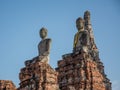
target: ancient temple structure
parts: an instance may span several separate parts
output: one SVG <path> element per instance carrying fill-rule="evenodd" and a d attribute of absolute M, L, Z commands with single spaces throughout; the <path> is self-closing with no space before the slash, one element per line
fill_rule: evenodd
<path fill-rule="evenodd" d="M 90 12 L 88 11 L 87 10 L 84 14 L 84 18 L 83 20 L 80 16 L 76 21 L 76 26 L 78 30 L 78 31 L 75 35 L 74 39 L 73 52 L 68 54 L 63 55 L 63 56 L 62 60 L 58 61 L 58 66 L 56 69 L 58 73 L 58 81 L 60 90 L 111 90 L 111 84 L 110 80 L 106 77 L 106 75 L 104 71 L 104 67 L 102 62 L 101 61 L 99 57 L 99 52 L 94 41 L 94 39 L 92 27 L 90 20 Z"/>
<path fill-rule="evenodd" d="M 8 80 L 0 80 L 0 90 L 16 90 L 16 88 L 12 81 Z"/>
<path fill-rule="evenodd" d="M 20 85 L 17 89 L 15 86 L 12 82 L 13 81 L 5 80 L 0 80 L 0 90 L 112 90 L 111 87 L 111 83 L 109 79 L 107 77 L 104 71 L 104 67 L 99 57 L 99 52 L 94 40 L 94 37 L 91 23 L 90 18 L 90 12 L 88 11 L 87 10 L 84 14 L 84 18 L 79 17 L 76 21 L 76 26 L 78 30 L 79 31 L 75 34 L 73 44 L 73 49 L 72 53 L 69 53 L 62 56 L 62 60 L 59 60 L 58 63 L 58 67 L 55 69 L 52 68 L 49 64 L 49 57 L 50 51 L 51 39 L 49 38 L 47 38 L 47 29 L 45 28 L 41 28 L 40 33 L 41 40 L 39 44 L 38 45 L 38 52 L 39 52 L 38 56 L 35 57 L 30 60 L 26 60 L 25 62 L 25 66 L 22 68 L 21 69 L 19 75 L 20 82 L 19 85 Z"/>

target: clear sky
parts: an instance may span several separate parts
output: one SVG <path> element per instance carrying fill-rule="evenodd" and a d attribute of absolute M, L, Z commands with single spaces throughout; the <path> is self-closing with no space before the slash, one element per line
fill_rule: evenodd
<path fill-rule="evenodd" d="M 95 41 L 99 50 L 100 54 L 101 61 L 104 63 L 105 68 L 105 72 L 112 83 L 113 90 L 120 90 L 120 56 L 120 22 L 120 1 L 118 0 L 0 0 L 0 79 L 11 80 L 15 83 L 18 88 L 19 80 L 19 73 L 21 68 L 24 67 L 24 61 L 31 59 L 36 56 L 38 55 L 38 51 L 37 46 L 40 40 L 39 36 L 39 32 L 40 28 L 45 27 L 48 29 L 48 37 L 52 38 L 52 44 L 50 56 L 50 64 L 53 68 L 57 67 L 57 61 L 62 59 L 62 55 L 65 54 L 70 53 L 72 52 L 73 42 L 73 38 L 75 34 L 77 31 L 75 23 L 75 20 L 80 16 L 84 17 L 83 16 L 84 12 L 88 9 L 91 13 L 91 18 L 92 26 L 94 31 Z"/>

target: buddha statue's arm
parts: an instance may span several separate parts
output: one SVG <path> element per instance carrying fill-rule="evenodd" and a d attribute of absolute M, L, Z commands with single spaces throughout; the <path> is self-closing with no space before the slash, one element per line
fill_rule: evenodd
<path fill-rule="evenodd" d="M 38 45 L 38 49 L 39 57 L 41 53 L 40 50 L 40 42 Z"/>

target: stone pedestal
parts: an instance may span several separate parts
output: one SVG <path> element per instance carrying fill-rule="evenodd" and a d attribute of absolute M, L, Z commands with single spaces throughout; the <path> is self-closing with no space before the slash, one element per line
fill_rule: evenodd
<path fill-rule="evenodd" d="M 26 63 L 26 67 L 22 68 L 19 75 L 19 78 L 21 82 L 20 83 L 20 88 L 19 86 L 18 90 L 57 90 L 58 88 L 57 79 L 57 75 L 58 75 L 56 71 L 52 68 L 51 67 L 49 64 L 41 62 L 38 60 L 32 60 L 32 62 L 27 64 Z"/>
<path fill-rule="evenodd" d="M 80 53 L 82 54 L 74 54 L 64 55 L 63 60 L 58 61 L 58 68 L 55 69 L 58 71 L 58 81 L 60 89 L 61 90 L 111 90 L 111 84 L 109 80 L 106 76 L 104 72 L 104 68 L 101 61 L 99 60 L 94 61 L 92 57 L 89 57 L 91 56 L 84 53 Z"/>
<path fill-rule="evenodd" d="M 16 88 L 12 81 L 8 80 L 0 80 L 0 90 L 16 90 Z"/>

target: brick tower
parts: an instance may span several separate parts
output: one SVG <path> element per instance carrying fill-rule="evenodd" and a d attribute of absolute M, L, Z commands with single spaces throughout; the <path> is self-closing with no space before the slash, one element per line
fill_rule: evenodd
<path fill-rule="evenodd" d="M 62 56 L 62 60 L 58 61 L 58 66 L 56 69 L 58 73 L 58 81 L 60 90 L 111 90 L 111 83 L 109 79 L 107 78 L 105 73 L 104 72 L 104 68 L 103 64 L 100 59 L 99 56 L 99 52 L 94 41 L 94 39 L 92 27 L 90 20 L 90 12 L 88 11 L 87 10 L 84 14 L 84 18 L 83 20 L 80 16 L 76 21 L 76 26 L 78 30 L 79 31 L 75 34 L 74 41 L 73 52 L 68 54 L 66 54 Z"/>

